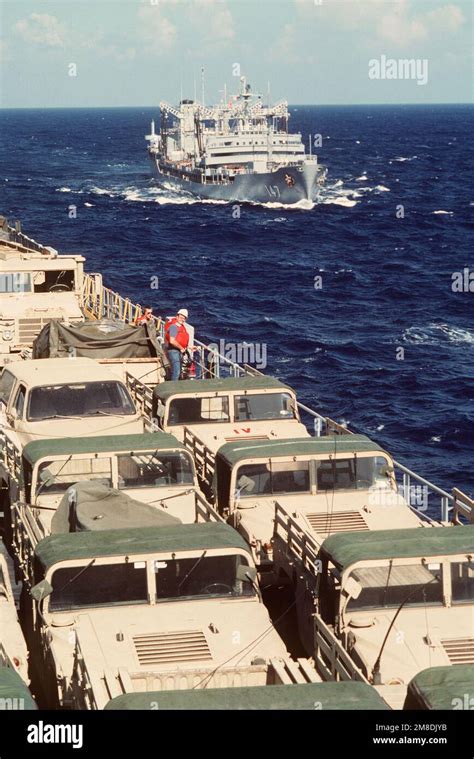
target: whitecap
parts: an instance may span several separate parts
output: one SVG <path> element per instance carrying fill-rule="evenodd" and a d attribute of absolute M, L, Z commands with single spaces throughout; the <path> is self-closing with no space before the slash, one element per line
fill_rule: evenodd
<path fill-rule="evenodd" d="M 390 189 L 386 187 L 383 185 L 377 185 L 375 189 L 379 191 L 380 192 L 390 192 Z"/>
<path fill-rule="evenodd" d="M 376 427 L 376 431 L 381 431 L 383 430 L 385 426 L 384 424 L 381 424 Z"/>
<path fill-rule="evenodd" d="M 68 193 L 72 191 L 71 188 L 65 187 L 59 187 L 61 188 L 56 188 L 56 190 L 54 191 L 59 192 Z"/>
<path fill-rule="evenodd" d="M 453 215 L 453 213 L 452 211 L 440 210 L 436 210 L 432 212 L 432 214 L 437 215 Z"/>
<path fill-rule="evenodd" d="M 89 207 L 93 207 L 94 205 L 94 204 L 86 202 L 85 201 L 84 206 Z"/>
<path fill-rule="evenodd" d="M 352 207 L 357 204 L 357 200 L 352 200 L 347 197 L 343 196 L 344 197 L 327 198 L 322 201 L 323 204 L 333 204 L 345 207 Z"/>
<path fill-rule="evenodd" d="M 441 436 L 432 436 L 430 439 L 431 442 L 440 442 L 441 440 Z"/>
<path fill-rule="evenodd" d="M 358 177 L 357 177 L 355 181 L 368 181 L 367 175 L 365 173 Z"/>

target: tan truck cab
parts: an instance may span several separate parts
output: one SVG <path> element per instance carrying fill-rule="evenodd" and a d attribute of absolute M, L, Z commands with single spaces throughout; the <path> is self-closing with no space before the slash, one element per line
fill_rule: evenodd
<path fill-rule="evenodd" d="M 382 529 L 389 522 L 392 527 L 418 526 L 422 521 L 397 491 L 391 456 L 367 436 L 350 434 L 310 438 L 292 438 L 285 440 L 236 441 L 225 444 L 217 451 L 211 487 L 213 498 L 219 512 L 242 534 L 253 549 L 255 561 L 262 571 L 270 571 L 273 565 L 273 538 L 276 508 L 296 521 L 303 532 L 309 533 L 320 545 L 328 534 L 341 531 Z M 204 454 L 200 460 L 207 461 Z"/>
<path fill-rule="evenodd" d="M 236 378 L 171 381 L 161 383 L 155 388 L 153 396 L 153 416 L 164 431 L 170 432 L 181 440 L 185 440 L 185 431 L 193 434 L 214 453 L 226 442 L 237 440 L 249 441 L 259 439 L 265 440 L 286 437 L 308 437 L 309 433 L 300 421 L 296 398 L 293 389 L 274 378 L 265 376 L 247 376 Z"/>
<path fill-rule="evenodd" d="M 30 618 L 40 667 L 49 686 L 47 700 L 50 708 L 58 705 L 79 708 L 102 709 L 115 696 L 132 692 L 260 685 L 292 681 L 278 676 L 289 659 L 284 644 L 274 629 L 255 582 L 256 572 L 249 549 L 237 532 L 227 525 L 207 523 L 154 528 L 54 535 L 43 540 L 35 547 L 33 563 L 36 583 L 31 592 L 32 606 Z M 306 664 L 309 680 L 318 679 L 314 670 Z"/>
<path fill-rule="evenodd" d="M 0 377 L 0 401 L 3 413 L 4 430 L 22 447 L 28 442 L 43 438 L 135 433 L 144 432 L 144 420 L 136 410 L 127 388 L 110 369 L 91 359 L 83 358 L 18 361 L 5 367 Z"/>
<path fill-rule="evenodd" d="M 474 542 L 474 525 L 450 527 L 435 527 L 429 530 L 391 530 L 333 535 L 325 540 L 320 552 L 321 570 L 318 579 L 319 614 L 314 619 L 313 637 L 316 649 L 326 626 L 334 632 L 334 648 L 339 642 L 365 676 L 393 708 L 402 708 L 410 681 L 417 674 L 429 667 L 473 664 L 474 574 L 473 550 Z"/>
<path fill-rule="evenodd" d="M 117 527 L 140 526 L 145 513 L 151 514 L 142 504 L 154 509 L 163 516 L 170 516 L 186 524 L 205 519 L 211 509 L 200 492 L 193 460 L 184 445 L 166 432 L 129 435 L 50 439 L 30 442 L 21 451 L 8 441 L 3 450 L 3 461 L 0 465 L 0 479 L 4 517 L 4 538 L 19 560 L 20 568 L 27 549 L 26 544 L 33 539 L 37 542 L 52 533 L 93 529 L 113 529 Z"/>
<path fill-rule="evenodd" d="M 42 252 L 35 251 L 6 240 L 0 240 L 0 366 L 18 358 L 22 350 L 32 347 L 33 342 L 45 324 L 55 319 L 78 323 L 84 319 L 81 307 L 81 299 L 83 283 L 83 266 L 85 259 L 78 255 L 60 255 L 52 249 L 43 248 Z"/>

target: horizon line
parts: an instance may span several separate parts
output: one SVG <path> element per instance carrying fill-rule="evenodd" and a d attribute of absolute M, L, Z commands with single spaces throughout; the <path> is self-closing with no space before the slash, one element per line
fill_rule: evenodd
<path fill-rule="evenodd" d="M 474 106 L 474 102 L 450 101 L 443 102 L 437 101 L 422 103 L 407 102 L 387 103 L 369 103 L 365 102 L 349 103 L 289 103 L 288 107 L 358 107 L 386 107 L 409 106 L 421 107 L 428 106 Z M 80 110 L 131 109 L 139 109 L 143 108 L 148 109 L 155 108 L 159 110 L 159 104 L 153 105 L 81 105 L 59 106 L 4 106 L 0 104 L 0 111 L 15 110 Z"/>

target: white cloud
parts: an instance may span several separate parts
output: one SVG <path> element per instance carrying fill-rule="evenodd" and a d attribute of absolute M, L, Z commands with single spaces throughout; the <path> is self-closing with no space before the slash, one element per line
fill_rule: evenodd
<path fill-rule="evenodd" d="M 27 19 L 19 20 L 15 25 L 15 30 L 26 42 L 53 48 L 64 47 L 66 34 L 64 27 L 56 17 L 48 14 L 31 13 Z"/>
<path fill-rule="evenodd" d="M 175 43 L 177 35 L 177 28 L 168 18 L 163 15 L 160 5 L 162 6 L 168 4 L 169 0 L 166 0 L 166 2 L 149 6 L 144 6 L 139 9 L 138 14 L 139 20 L 142 26 L 142 30 L 141 35 L 148 49 L 156 53 L 163 51 L 169 50 Z"/>
<path fill-rule="evenodd" d="M 209 33 L 208 37 L 215 42 L 224 42 L 233 39 L 235 35 L 234 24 L 232 15 L 229 9 L 225 7 L 212 10 L 212 15 Z"/>
<path fill-rule="evenodd" d="M 397 4 L 387 13 L 382 18 L 378 26 L 378 33 L 380 37 L 393 43 L 403 46 L 424 39 L 429 35 L 425 24 L 420 16 L 414 17 L 410 16 L 406 3 L 402 2 Z"/>
<path fill-rule="evenodd" d="M 462 11 L 458 6 L 452 5 L 447 5 L 429 12 L 427 14 L 427 21 L 434 27 L 442 29 L 446 29 L 452 32 L 456 32 L 465 21 L 465 17 Z"/>

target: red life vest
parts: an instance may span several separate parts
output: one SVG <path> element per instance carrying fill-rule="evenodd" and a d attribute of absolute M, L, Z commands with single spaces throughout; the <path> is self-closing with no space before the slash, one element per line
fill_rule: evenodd
<path fill-rule="evenodd" d="M 178 327 L 178 332 L 175 339 L 179 344 L 182 348 L 186 349 L 189 343 L 189 334 L 184 326 L 185 325 L 179 325 L 176 317 L 174 317 L 168 321 L 165 326 L 165 337 L 167 344 L 169 348 L 173 349 L 176 347 L 170 344 L 170 335 L 169 331 L 171 326 L 176 324 Z"/>

